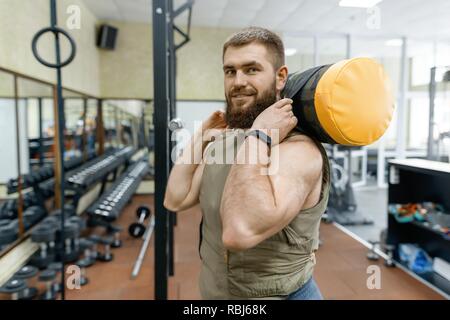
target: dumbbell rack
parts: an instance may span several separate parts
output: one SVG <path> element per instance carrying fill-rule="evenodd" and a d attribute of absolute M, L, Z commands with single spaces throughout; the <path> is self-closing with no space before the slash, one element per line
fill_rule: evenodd
<path fill-rule="evenodd" d="M 67 190 L 70 190 L 74 192 L 73 201 L 74 206 L 77 207 L 80 199 L 85 194 L 95 185 L 99 182 L 102 182 L 100 194 L 103 192 L 106 185 L 108 176 L 113 172 L 115 180 L 118 168 L 122 165 L 128 166 L 128 163 L 136 150 L 132 147 L 125 147 L 113 153 L 105 154 L 93 160 L 86 163 L 77 169 L 67 173 Z"/>
<path fill-rule="evenodd" d="M 29 206 L 40 205 L 45 209 L 43 205 L 44 201 L 54 196 L 54 173 L 53 166 L 49 165 L 45 165 L 38 170 L 34 170 L 33 173 L 22 175 L 22 190 L 24 193 L 23 209 L 26 210 Z M 64 162 L 64 166 L 66 170 L 72 170 L 83 164 L 83 157 L 74 157 Z M 0 218 L 2 215 L 3 210 L 10 211 L 17 211 L 17 199 L 10 199 L 0 206 Z M 18 178 L 14 179 L 10 179 L 7 184 L 7 193 L 10 194 L 18 192 Z M 108 154 L 115 150 L 107 150 Z"/>
<path fill-rule="evenodd" d="M 86 163 L 76 170 L 72 172 L 67 173 L 67 181 L 69 185 L 76 189 L 79 188 L 86 188 L 101 180 L 110 173 L 129 160 L 136 150 L 130 146 L 122 149 L 112 154 L 106 154 Z"/>
<path fill-rule="evenodd" d="M 108 222 L 115 221 L 119 216 L 123 208 L 134 194 L 144 176 L 148 173 L 149 168 L 148 159 L 144 158 L 137 161 L 127 169 L 107 191 L 102 194 L 100 198 L 91 205 L 87 210 L 87 212 L 92 219 L 97 220 L 102 220 Z"/>
<path fill-rule="evenodd" d="M 53 165 L 45 165 L 37 170 L 33 170 L 32 173 L 25 174 L 21 176 L 22 180 L 22 189 L 24 189 L 36 186 L 49 179 L 53 179 L 54 175 L 54 170 Z M 76 168 L 83 164 L 83 156 L 72 158 L 64 162 L 64 168 L 67 170 L 71 170 Z M 7 184 L 7 193 L 10 194 L 14 193 L 18 191 L 18 179 L 17 178 L 13 179 L 10 179 Z"/>
<path fill-rule="evenodd" d="M 33 179 L 28 179 L 28 183 L 22 184 L 23 198 L 23 215 L 25 231 L 25 238 L 29 233 L 30 229 L 43 218 L 48 215 L 47 209 L 43 202 L 54 196 L 55 181 L 53 168 L 46 167 L 44 170 L 35 170 L 34 173 L 41 172 L 35 175 Z M 0 221 L 4 221 L 3 219 L 10 221 L 8 232 L 3 228 L 0 237 L 0 250 L 2 255 L 14 246 L 18 236 L 17 209 L 17 199 L 9 199 L 0 205 Z M 68 170 L 78 167 L 83 164 L 83 157 L 76 157 L 64 162 L 64 167 Z M 17 191 L 17 179 L 11 179 L 8 184 L 8 195 Z M 118 150 L 113 148 L 108 148 L 104 153 L 108 155 Z M 11 227 L 15 225 L 16 232 L 11 232 Z M 7 224 L 2 224 L 1 226 L 5 227 Z"/>

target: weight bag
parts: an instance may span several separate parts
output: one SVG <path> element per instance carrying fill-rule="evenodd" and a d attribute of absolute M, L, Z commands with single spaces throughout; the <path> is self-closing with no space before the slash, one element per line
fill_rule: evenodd
<path fill-rule="evenodd" d="M 283 91 L 282 96 L 293 99 L 293 111 L 298 120 L 297 129 L 304 133 L 313 137 L 324 143 L 339 144 L 350 146 L 363 146 L 373 143 L 382 136 L 388 127 L 393 115 L 394 107 L 391 85 L 389 80 L 381 65 L 372 59 L 366 58 L 354 58 L 341 61 L 331 65 L 323 65 L 289 75 L 287 82 Z"/>

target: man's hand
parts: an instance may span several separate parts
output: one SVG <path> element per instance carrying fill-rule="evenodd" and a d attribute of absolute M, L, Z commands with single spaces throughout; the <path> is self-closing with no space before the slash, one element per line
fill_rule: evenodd
<path fill-rule="evenodd" d="M 227 126 L 227 124 L 225 120 L 225 115 L 223 111 L 218 110 L 214 112 L 203 122 L 201 130 L 202 130 L 202 136 L 204 141 L 211 141 L 213 137 L 221 133 Z"/>
<path fill-rule="evenodd" d="M 226 125 L 224 113 L 219 110 L 210 115 L 208 119 L 204 121 L 201 128 L 196 131 L 194 136 L 184 150 L 181 155 L 177 160 L 169 176 L 164 202 L 164 206 L 168 209 L 175 212 L 187 209 L 191 207 L 199 202 L 199 194 L 202 176 L 205 164 L 203 162 L 202 156 L 207 145 L 212 138 L 223 131 Z"/>
<path fill-rule="evenodd" d="M 261 113 L 258 116 L 254 121 L 251 129 L 258 129 L 263 131 L 267 134 L 272 138 L 272 145 L 275 145 L 281 142 L 287 135 L 297 124 L 298 120 L 294 115 L 292 111 L 292 106 L 293 100 L 285 98 L 278 101 L 269 107 Z"/>

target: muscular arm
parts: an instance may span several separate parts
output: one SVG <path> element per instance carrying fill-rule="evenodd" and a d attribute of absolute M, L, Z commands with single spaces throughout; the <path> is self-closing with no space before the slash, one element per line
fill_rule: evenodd
<path fill-rule="evenodd" d="M 268 165 L 267 146 L 255 137 L 250 137 L 245 140 L 237 154 L 237 163 L 243 163 L 245 158 L 245 148 L 249 149 L 249 157 L 259 155 L 259 161 L 255 164 L 234 164 L 231 169 L 225 185 L 221 206 L 221 216 L 223 227 L 223 241 L 226 248 L 236 251 L 250 248 L 280 231 L 297 215 L 304 205 L 306 199 L 321 178 L 322 166 L 322 158 L 319 150 L 312 141 L 304 139 L 284 142 L 274 147 Z M 262 175 L 260 169 L 278 170 L 274 175 Z"/>
<path fill-rule="evenodd" d="M 176 212 L 187 209 L 198 203 L 198 199 L 200 186 L 204 165 L 202 162 L 202 155 L 209 141 L 202 141 L 202 134 L 199 130 L 194 136 L 189 145 L 185 148 L 173 167 L 169 176 L 165 194 L 164 205 L 168 210 Z"/>
<path fill-rule="evenodd" d="M 184 149 L 181 155 L 176 161 L 170 173 L 165 193 L 164 206 L 171 211 L 179 211 L 187 209 L 193 206 L 199 202 L 199 195 L 201 180 L 204 168 L 203 157 L 204 150 L 208 144 L 214 137 L 222 132 L 226 127 L 226 123 L 224 113 L 219 110 L 212 113 L 199 130 L 195 132 L 194 136 L 191 140 L 190 144 Z"/>

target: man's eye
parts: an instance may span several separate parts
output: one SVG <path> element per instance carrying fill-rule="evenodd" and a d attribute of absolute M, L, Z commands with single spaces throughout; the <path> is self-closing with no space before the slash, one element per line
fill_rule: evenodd
<path fill-rule="evenodd" d="M 250 73 L 256 73 L 258 70 L 255 68 L 249 68 L 248 71 Z"/>
<path fill-rule="evenodd" d="M 236 72 L 235 71 L 230 69 L 231 70 L 226 70 L 225 73 L 227 75 L 232 75 Z"/>

